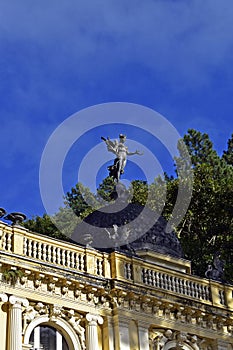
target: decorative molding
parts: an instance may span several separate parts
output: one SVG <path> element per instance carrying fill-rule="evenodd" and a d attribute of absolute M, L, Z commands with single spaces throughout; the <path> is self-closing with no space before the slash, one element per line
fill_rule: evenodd
<path fill-rule="evenodd" d="M 11 295 L 9 298 L 9 302 L 11 305 L 20 304 L 18 305 L 23 305 L 24 307 L 28 307 L 29 305 L 29 301 L 27 299 L 15 296 L 16 295 Z"/>
<path fill-rule="evenodd" d="M 199 337 L 195 335 L 180 331 L 176 331 L 169 329 L 165 329 L 155 328 L 150 330 L 149 335 L 150 344 L 152 350 L 168 350 L 172 348 L 187 350 L 209 350 L 213 349 L 213 344 L 212 340 Z"/>
<path fill-rule="evenodd" d="M 110 292 L 111 301 L 113 308 L 129 311 L 140 312 L 140 315 L 147 315 L 151 317 L 155 316 L 169 322 L 173 321 L 174 322 L 198 327 L 204 329 L 223 333 L 232 336 L 233 334 L 233 318 L 231 318 L 229 314 L 220 311 L 210 307 L 206 308 L 202 307 L 198 309 L 198 305 L 196 306 L 183 305 L 177 302 L 162 300 L 155 297 L 138 294 L 131 291 L 127 292 L 121 289 L 115 289 Z"/>
<path fill-rule="evenodd" d="M 67 309 L 59 305 L 53 304 L 44 304 L 40 302 L 36 303 L 31 302 L 23 312 L 23 335 L 26 331 L 31 322 L 41 318 L 42 316 L 47 318 L 46 319 L 51 322 L 58 323 L 59 319 L 63 319 L 70 325 L 77 335 L 79 339 L 81 346 L 83 350 L 85 349 L 85 321 L 83 315 L 79 314 L 79 313 L 72 309 Z"/>
<path fill-rule="evenodd" d="M 89 313 L 86 315 L 86 319 L 90 324 L 92 323 L 97 325 L 97 323 L 101 325 L 102 323 L 103 325 L 103 319 L 100 315 L 96 315 Z"/>
<path fill-rule="evenodd" d="M 0 301 L 4 302 L 4 303 L 8 301 L 8 296 L 4 293 L 0 293 Z"/>

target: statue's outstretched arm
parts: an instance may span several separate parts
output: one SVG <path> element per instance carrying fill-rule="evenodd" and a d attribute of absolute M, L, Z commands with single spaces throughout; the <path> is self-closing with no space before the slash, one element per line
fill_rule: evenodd
<path fill-rule="evenodd" d="M 127 152 L 127 155 L 131 156 L 129 155 L 135 155 L 135 154 L 139 155 L 143 155 L 143 152 L 141 152 L 137 150 L 134 152 Z"/>

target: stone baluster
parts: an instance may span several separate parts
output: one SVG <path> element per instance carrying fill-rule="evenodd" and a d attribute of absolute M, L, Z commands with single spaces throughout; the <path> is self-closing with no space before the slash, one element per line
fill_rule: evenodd
<path fill-rule="evenodd" d="M 9 311 L 9 324 L 8 345 L 8 350 L 22 350 L 22 305 L 26 307 L 30 305 L 27 299 L 21 298 L 13 295 L 9 297 L 10 308 Z"/>
<path fill-rule="evenodd" d="M 67 250 L 66 254 L 67 258 L 66 265 L 68 267 L 70 267 L 70 251 Z"/>
<path fill-rule="evenodd" d="M 61 260 L 62 265 L 64 265 L 65 267 L 66 261 L 66 252 L 63 248 L 62 251 L 62 262 Z"/>
<path fill-rule="evenodd" d="M 28 256 L 31 257 L 32 253 L 32 241 L 30 238 L 28 241 Z"/>
<path fill-rule="evenodd" d="M 23 244 L 23 254 L 26 255 L 27 255 L 27 239 L 28 238 L 24 237 Z"/>
<path fill-rule="evenodd" d="M 71 263 L 70 267 L 73 268 L 75 267 L 75 254 L 72 250 L 71 255 Z"/>
<path fill-rule="evenodd" d="M 2 236 L 2 249 L 5 250 L 6 250 L 6 233 L 7 232 L 3 231 Z"/>
<path fill-rule="evenodd" d="M 38 242 L 38 259 L 41 259 L 42 251 L 42 243 L 40 242 Z"/>
<path fill-rule="evenodd" d="M 75 258 L 76 264 L 75 262 L 76 266 L 76 269 L 81 270 L 81 260 L 79 252 L 78 254 L 77 252 Z"/>
<path fill-rule="evenodd" d="M 33 258 L 37 258 L 38 254 L 38 243 L 37 242 L 33 240 L 32 243 L 32 254 Z"/>
<path fill-rule="evenodd" d="M 45 262 L 47 258 L 46 248 L 46 245 L 47 244 L 43 243 L 42 254 L 42 258 Z"/>
<path fill-rule="evenodd" d="M 7 251 L 11 251 L 12 245 L 12 234 L 10 233 L 8 233 L 7 238 Z"/>
<path fill-rule="evenodd" d="M 103 319 L 101 316 L 88 313 L 86 316 L 86 320 L 88 321 L 87 328 L 87 350 L 97 350 L 99 349 L 98 342 L 98 327 L 97 329 L 98 324 L 103 324 Z"/>
<path fill-rule="evenodd" d="M 52 249 L 51 253 L 52 257 L 51 258 L 53 263 L 56 263 L 56 247 L 54 246 L 51 247 Z"/>
<path fill-rule="evenodd" d="M 57 264 L 61 265 L 61 249 L 59 246 L 57 249 Z"/>
<path fill-rule="evenodd" d="M 148 270 L 148 284 L 151 285 L 152 285 L 152 270 Z"/>
<path fill-rule="evenodd" d="M 50 262 L 51 262 L 52 255 L 51 252 L 52 254 L 51 249 L 52 249 L 51 245 L 48 245 L 48 248 L 47 253 L 48 251 L 47 257 L 47 261 Z"/>
<path fill-rule="evenodd" d="M 84 255 L 82 254 L 79 255 L 80 265 L 79 263 L 80 267 L 80 270 L 83 271 L 84 271 Z"/>

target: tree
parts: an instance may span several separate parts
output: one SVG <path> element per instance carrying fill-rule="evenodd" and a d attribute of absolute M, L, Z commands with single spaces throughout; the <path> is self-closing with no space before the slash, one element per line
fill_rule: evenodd
<path fill-rule="evenodd" d="M 50 216 L 46 214 L 45 213 L 42 217 L 38 216 L 32 218 L 23 223 L 24 227 L 25 227 L 31 231 L 34 232 L 49 236 L 55 238 L 66 240 L 68 239 L 66 235 L 61 232 L 52 221 Z"/>
<path fill-rule="evenodd" d="M 226 161 L 226 163 L 233 166 L 233 134 L 232 134 L 230 139 L 228 140 L 227 147 L 228 145 L 227 150 L 224 150 L 223 152 L 222 159 Z"/>
<path fill-rule="evenodd" d="M 208 134 L 204 133 L 203 134 L 200 132 L 193 129 L 188 129 L 188 131 L 186 135 L 184 135 L 183 140 L 188 149 L 189 153 L 191 157 L 191 161 L 194 167 L 198 165 L 199 164 L 208 163 L 214 166 L 216 159 L 217 161 L 218 157 L 217 152 L 213 149 L 213 145 L 209 138 Z"/>
<path fill-rule="evenodd" d="M 131 183 L 129 190 L 130 195 L 132 204 L 133 203 L 137 203 L 143 205 L 145 205 L 147 201 L 148 195 L 148 185 L 146 181 L 138 180 L 133 180 Z"/>
<path fill-rule="evenodd" d="M 80 183 L 77 183 L 75 187 L 72 187 L 70 191 L 66 193 L 64 204 L 69 208 L 71 208 L 78 217 L 80 216 L 82 217 L 84 213 L 90 212 L 99 206 L 98 202 L 95 195 L 88 188 L 84 186 Z"/>
<path fill-rule="evenodd" d="M 232 247 L 232 236 L 233 224 L 232 220 L 233 196 L 233 167 L 220 158 L 214 150 L 207 134 L 202 134 L 193 130 L 184 136 L 184 140 L 190 152 L 193 164 L 194 174 L 193 192 L 189 208 L 185 216 L 177 229 L 186 257 L 191 260 L 194 272 L 203 276 L 209 262 L 217 251 L 221 252 L 222 257 L 226 262 L 226 276 L 228 280 L 233 279 L 233 274 L 230 267 L 231 260 L 233 256 Z M 169 203 L 173 202 L 170 198 Z"/>
<path fill-rule="evenodd" d="M 114 180 L 112 177 L 108 176 L 102 182 L 97 189 L 97 194 L 96 198 L 101 206 L 102 203 L 104 206 L 105 202 L 109 202 L 113 200 L 112 196 L 113 190 L 114 192 L 115 184 Z"/>

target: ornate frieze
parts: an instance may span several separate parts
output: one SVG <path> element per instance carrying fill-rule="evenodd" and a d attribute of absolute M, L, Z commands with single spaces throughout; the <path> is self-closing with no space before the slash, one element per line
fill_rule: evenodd
<path fill-rule="evenodd" d="M 209 350 L 213 349 L 213 343 L 210 339 L 200 338 L 194 334 L 190 334 L 186 332 L 176 331 L 169 329 L 152 328 L 149 333 L 150 346 L 152 350 L 164 350 L 172 348 L 183 350 L 191 350 L 189 349 L 197 350 Z"/>
<path fill-rule="evenodd" d="M 197 305 L 195 306 L 183 305 L 177 302 L 176 303 L 163 300 L 150 296 L 143 296 L 139 294 L 118 289 L 113 289 L 110 295 L 113 308 L 120 310 L 131 311 L 140 313 L 140 317 L 144 315 L 147 317 L 154 317 L 161 318 L 161 320 L 183 325 L 187 326 L 198 327 L 198 329 L 203 329 L 212 331 L 221 332 L 225 334 L 232 335 L 232 329 L 233 319 L 229 317 L 228 318 L 226 313 L 222 313 L 218 310 L 210 308 L 206 309 Z"/>

